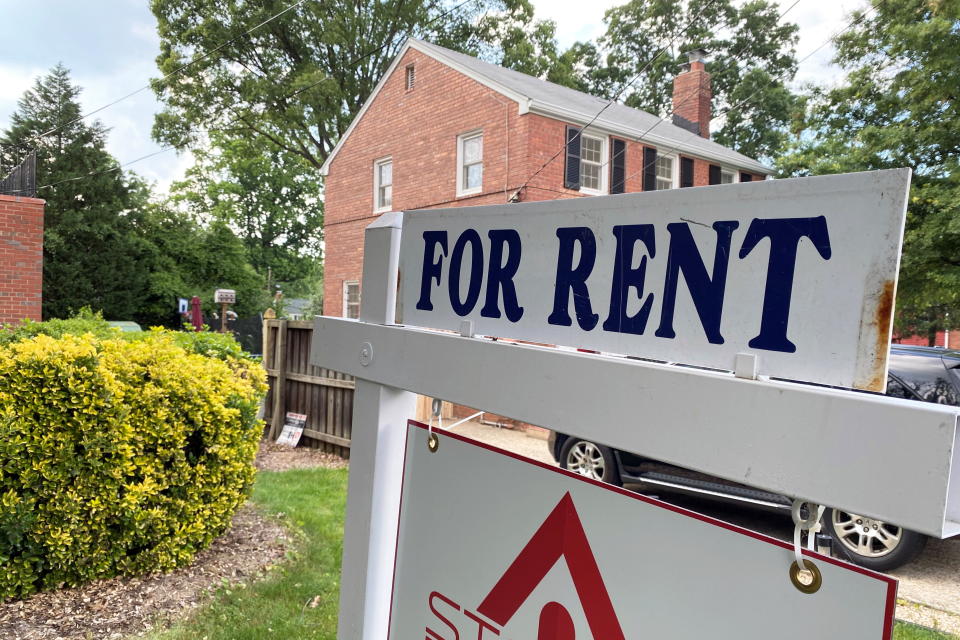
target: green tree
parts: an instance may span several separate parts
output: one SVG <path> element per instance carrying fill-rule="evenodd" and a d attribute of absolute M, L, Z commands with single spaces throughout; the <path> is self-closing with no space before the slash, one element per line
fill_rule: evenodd
<path fill-rule="evenodd" d="M 51 186 L 41 189 L 38 196 L 46 200 L 45 220 L 43 291 L 43 317 L 64 317 L 85 306 L 102 309 L 107 318 L 124 319 L 132 317 L 137 309 L 147 275 L 145 257 L 148 247 L 134 230 L 146 190 L 138 180 L 121 172 L 118 163 L 105 149 L 107 131 L 99 121 L 87 123 L 80 119 L 79 87 L 73 84 L 65 67 L 59 64 L 22 96 L 6 130 L 0 134 L 0 151 L 5 167 L 14 164 L 16 155 L 30 148 L 37 151 L 37 184 Z"/>
<path fill-rule="evenodd" d="M 606 31 L 595 44 L 578 43 L 561 55 L 551 71 L 551 80 L 610 99 L 616 97 L 628 105 L 663 116 L 672 113 L 673 80 L 686 60 L 685 52 L 699 48 L 708 51 L 707 69 L 712 76 L 713 112 L 737 105 L 712 135 L 714 140 L 752 157 L 773 158 L 787 139 L 787 128 L 796 107 L 796 98 L 786 86 L 796 72 L 797 63 L 794 53 L 798 28 L 795 24 L 780 20 L 780 11 L 776 3 L 765 0 L 751 0 L 739 6 L 731 0 L 633 0 L 605 12 Z M 636 77 L 635 81 L 624 91 L 625 85 Z"/>
<path fill-rule="evenodd" d="M 946 317 L 960 318 L 960 105 L 960 67 L 957 63 L 960 46 L 960 4 L 943 0 L 873 0 L 871 8 L 856 15 L 856 26 L 838 38 L 836 60 L 847 73 L 846 81 L 837 88 L 816 90 L 810 95 L 804 119 L 798 124 L 791 150 L 778 163 L 783 175 L 809 175 L 902 167 L 912 167 L 913 174 L 897 300 L 896 330 L 901 333 L 918 332 L 927 336 L 947 327 Z"/>
<path fill-rule="evenodd" d="M 257 4 L 235 0 L 152 0 L 151 8 L 158 21 L 161 51 L 156 62 L 164 75 L 183 69 L 170 81 L 155 80 L 154 87 L 165 107 L 155 120 L 154 135 L 160 141 L 180 147 L 195 146 L 212 126 L 235 138 L 244 137 L 257 146 L 268 144 L 285 153 L 295 155 L 314 168 L 320 167 L 396 55 L 408 33 L 454 49 L 475 50 L 481 46 L 480 39 L 499 33 L 494 23 L 501 18 L 515 26 L 533 15 L 528 0 L 477 0 L 470 2 L 433 2 L 426 0 L 365 0 L 304 3 L 244 37 L 239 35 L 293 4 L 290 0 L 268 0 Z M 183 68 L 197 52 L 214 51 L 214 55 Z"/>
<path fill-rule="evenodd" d="M 249 264 L 243 242 L 222 221 L 214 221 L 206 227 L 195 221 L 193 217 L 167 202 L 158 202 L 148 206 L 138 225 L 138 231 L 148 248 L 149 274 L 145 283 L 145 290 L 135 319 L 147 326 L 161 325 L 177 328 L 181 321 L 175 311 L 176 299 L 198 296 L 204 301 L 206 312 L 214 311 L 213 293 L 216 288 L 231 288 L 237 291 L 237 304 L 232 307 L 241 317 L 261 312 L 267 303 L 263 280 Z"/>
<path fill-rule="evenodd" d="M 246 138 L 212 134 L 210 147 L 196 151 L 197 164 L 188 171 L 186 180 L 174 185 L 175 201 L 185 204 L 197 219 L 221 222 L 232 228 L 244 245 L 248 262 L 264 282 L 268 279 L 280 285 L 288 297 L 308 294 L 318 275 L 322 242 L 322 211 L 320 182 L 315 169 L 300 156 L 286 151 L 271 143 L 257 144 Z"/>

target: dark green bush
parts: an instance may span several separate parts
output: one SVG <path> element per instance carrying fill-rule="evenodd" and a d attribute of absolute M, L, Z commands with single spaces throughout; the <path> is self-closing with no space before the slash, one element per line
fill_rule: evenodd
<path fill-rule="evenodd" d="M 117 337 L 121 334 L 120 330 L 110 326 L 100 312 L 93 312 L 88 308 L 84 308 L 72 317 L 65 319 L 55 319 L 42 322 L 38 322 L 27 319 L 18 325 L 4 325 L 0 331 L 0 346 L 32 338 L 39 335 L 47 335 L 55 338 L 59 338 L 65 335 L 79 335 L 90 334 L 103 339 Z"/>
<path fill-rule="evenodd" d="M 262 427 L 255 414 L 265 389 L 263 369 L 251 361 L 227 355 L 212 357 L 192 353 L 177 344 L 182 338 L 157 330 L 134 340 L 67 335 L 58 339 L 45 334 L 0 347 L 0 600 L 24 596 L 39 590 L 117 575 L 169 570 L 188 562 L 228 526 L 231 516 L 247 497 L 254 477 L 253 459 Z"/>

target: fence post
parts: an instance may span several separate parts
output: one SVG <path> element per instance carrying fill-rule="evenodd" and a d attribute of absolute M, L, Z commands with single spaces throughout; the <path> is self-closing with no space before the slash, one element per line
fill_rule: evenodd
<path fill-rule="evenodd" d="M 277 321 L 277 334 L 274 344 L 274 355 L 273 362 L 276 373 L 273 390 L 273 400 L 271 420 L 270 440 L 276 440 L 282 428 L 284 419 L 285 403 L 286 367 L 286 353 L 287 319 Z"/>
<path fill-rule="evenodd" d="M 416 410 L 416 395 L 407 391 L 357 379 L 355 391 L 348 495 L 343 552 L 338 635 L 339 640 L 382 640 L 387 637 L 405 446 L 406 423 Z M 362 301 L 360 319 L 367 322 L 390 325 L 395 323 L 395 316 L 402 213 L 384 214 L 365 230 Z M 363 358 L 376 358 L 376 344 Z M 356 344 L 357 358 L 361 357 L 362 344 Z M 323 365 L 312 356 L 311 364 Z"/>

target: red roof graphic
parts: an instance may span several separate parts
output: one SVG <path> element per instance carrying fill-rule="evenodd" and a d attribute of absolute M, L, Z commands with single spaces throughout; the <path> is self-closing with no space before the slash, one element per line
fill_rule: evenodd
<path fill-rule="evenodd" d="M 596 640 L 624 640 L 624 636 L 581 522 L 569 492 L 559 502 L 478 608 L 479 612 L 502 627 L 506 625 L 536 587 L 561 557 L 565 559 L 592 634 Z M 558 640 L 573 640 L 573 627 L 569 615 L 563 607 L 556 603 L 548 603 L 541 616 L 540 637 L 552 637 Z M 544 636 L 544 624 L 549 624 L 556 635 Z"/>

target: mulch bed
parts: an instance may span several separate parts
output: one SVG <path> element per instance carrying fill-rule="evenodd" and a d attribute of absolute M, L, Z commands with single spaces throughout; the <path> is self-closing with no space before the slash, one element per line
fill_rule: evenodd
<path fill-rule="evenodd" d="M 117 578 L 95 582 L 84 586 L 37 594 L 24 600 L 0 603 L 0 637 L 4 640 L 65 640 L 112 639 L 141 634 L 156 626 L 169 624 L 208 600 L 213 590 L 227 583 L 243 588 L 280 563 L 291 546 L 293 538 L 280 523 L 262 516 L 248 503 L 242 507 L 234 517 L 231 528 L 208 549 L 200 553 L 191 566 L 166 574 Z M 256 465 L 261 470 L 278 471 L 296 468 L 324 467 L 343 468 L 347 462 L 338 457 L 307 449 L 291 449 L 264 442 L 257 456 Z"/>
<path fill-rule="evenodd" d="M 348 461 L 336 455 L 313 449 L 300 447 L 296 448 L 277 444 L 266 440 L 261 442 L 255 463 L 258 469 L 266 471 L 284 471 L 292 469 L 298 469 L 319 467 L 332 468 L 344 468 L 348 467 Z"/>

